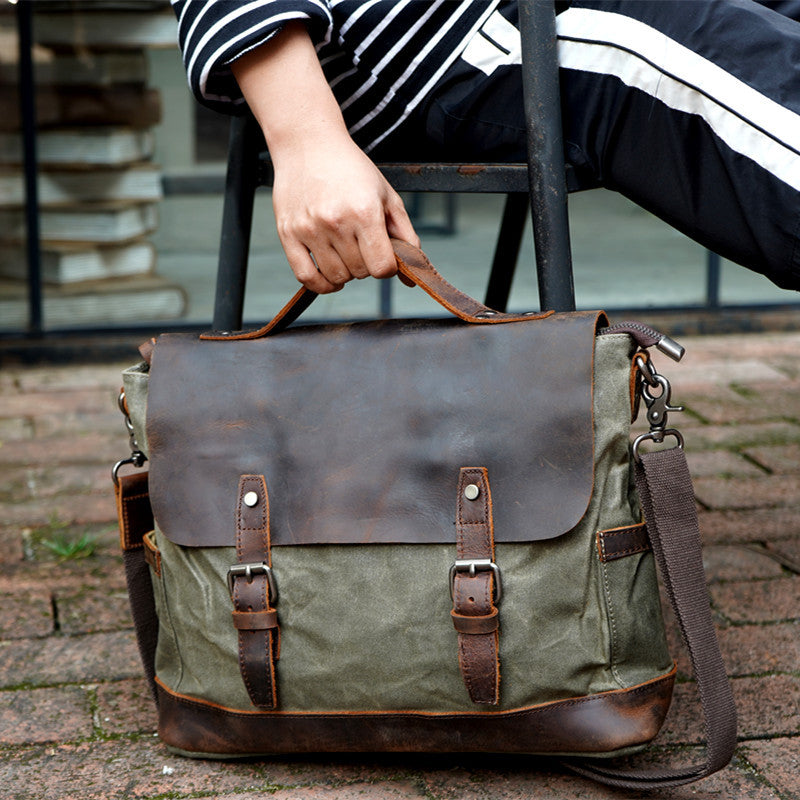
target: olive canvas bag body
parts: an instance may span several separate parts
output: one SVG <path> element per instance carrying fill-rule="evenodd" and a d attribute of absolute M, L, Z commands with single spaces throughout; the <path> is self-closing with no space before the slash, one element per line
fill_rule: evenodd
<path fill-rule="evenodd" d="M 147 360 L 123 374 L 124 403 L 134 451 L 114 472 L 129 591 L 143 662 L 157 702 L 160 738 L 174 752 L 203 757 L 366 751 L 498 752 L 568 757 L 571 768 L 612 785 L 635 788 L 675 785 L 707 775 L 729 762 L 735 741 L 735 713 L 709 613 L 693 494 L 678 431 L 667 427 L 671 389 L 647 353 L 652 344 L 675 355 L 676 345 L 643 324 L 608 325 L 602 312 L 506 314 L 491 311 L 448 285 L 419 250 L 398 241 L 394 246 L 403 282 L 421 287 L 452 313 L 452 318 L 290 326 L 315 296 L 302 289 L 270 324 L 253 332 L 162 335 L 142 349 Z M 676 668 L 665 643 L 656 564 L 688 645 L 703 705 L 708 743 L 705 763 L 657 772 L 619 771 L 607 759 L 637 751 L 655 737 L 669 708 Z M 631 423 L 641 403 L 651 428 L 631 444 Z"/>

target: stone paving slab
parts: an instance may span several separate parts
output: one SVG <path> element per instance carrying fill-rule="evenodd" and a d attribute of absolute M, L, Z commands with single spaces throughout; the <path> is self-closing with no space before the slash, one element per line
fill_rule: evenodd
<path fill-rule="evenodd" d="M 743 478 L 762 477 L 766 473 L 772 474 L 772 470 L 770 470 L 749 453 L 730 452 L 725 450 L 699 451 L 687 449 L 687 460 L 694 480 L 719 476 Z M 778 457 L 777 453 L 772 459 L 774 464 Z"/>
<path fill-rule="evenodd" d="M 742 455 L 761 466 L 771 474 L 795 474 L 800 472 L 800 445 L 794 444 L 782 445 L 748 448 L 742 451 Z"/>
<path fill-rule="evenodd" d="M 714 582 L 737 580 L 780 577 L 784 574 L 784 567 L 770 554 L 766 550 L 757 545 L 735 544 L 712 544 L 705 547 L 703 553 L 703 563 L 709 583 Z"/>
<path fill-rule="evenodd" d="M 800 540 L 793 538 L 766 542 L 764 546 L 766 551 L 772 554 L 772 557 L 777 559 L 787 568 L 795 573 L 800 572 Z"/>
<path fill-rule="evenodd" d="M 694 481 L 696 497 L 703 506 L 711 510 L 727 509 L 732 510 L 759 508 L 795 507 L 796 499 L 800 494 L 800 475 L 786 475 L 779 478 L 772 476 L 763 476 L 743 478 L 733 477 L 699 477 Z"/>
<path fill-rule="evenodd" d="M 743 756 L 759 775 L 768 776 L 769 781 L 779 792 L 782 798 L 786 800 L 797 800 L 800 796 L 800 738 L 786 738 L 780 737 L 771 740 L 751 742 L 745 744 L 742 748 Z"/>
<path fill-rule="evenodd" d="M 550 761 L 533 758 L 407 756 L 360 762 L 350 759 L 286 762 L 216 762 L 189 760 L 168 754 L 151 736 L 134 739 L 11 749 L 0 767 L 0 785 L 5 786 L 9 798 L 29 800 L 132 798 L 246 797 L 325 798 L 340 799 L 426 798 L 430 800 L 501 800 L 578 799 L 605 800 L 637 797 L 635 793 L 606 788 L 562 770 Z M 739 762 L 697 785 L 649 793 L 651 797 L 673 800 L 751 798 L 758 800 L 782 800 L 785 796 L 746 764 Z M 700 753 L 666 751 L 659 759 L 647 758 L 648 763 L 672 763 L 677 758 L 699 761 Z"/>
<path fill-rule="evenodd" d="M 157 730 L 157 714 L 150 689 L 143 676 L 119 681 L 96 684 L 94 688 L 96 705 L 95 716 L 95 727 L 105 736 L 124 736 L 132 733 L 154 735 Z"/>
<path fill-rule="evenodd" d="M 21 439 L 4 442 L 0 450 L 0 464 L 10 466 L 35 464 L 42 467 L 54 465 L 95 464 L 102 460 L 105 464 L 112 461 L 125 451 L 125 440 L 120 441 L 119 433 L 71 432 L 65 435 L 52 436 L 31 440 Z"/>
<path fill-rule="evenodd" d="M 732 511 L 726 510 L 711 512 L 700 509 L 699 516 L 700 529 L 704 543 L 747 543 L 751 542 L 764 543 L 790 542 L 795 539 L 800 528 L 800 509 L 795 505 L 782 508 L 763 508 Z"/>
<path fill-rule="evenodd" d="M 115 632 L 92 634 L 81 636 L 52 636 L 45 639 L 20 639 L 0 642 L 0 689 L 28 686 L 34 687 L 65 683 L 79 683 L 121 679 L 141 676 L 142 670 L 133 630 Z"/>
<path fill-rule="evenodd" d="M 756 423 L 749 420 L 724 424 L 699 424 L 694 427 L 682 425 L 687 434 L 687 452 L 691 452 L 718 448 L 739 451 L 749 447 L 767 445 L 781 446 L 800 442 L 800 427 L 792 421 L 768 421 L 761 423 Z M 686 420 L 690 421 L 687 414 Z"/>
<path fill-rule="evenodd" d="M 80 687 L 61 687 L 10 691 L 3 693 L 3 710 L 0 719 L 0 745 L 33 744 L 74 740 L 89 737 L 93 731 L 88 692 Z"/>
<path fill-rule="evenodd" d="M 213 797 L 234 800 L 256 798 L 307 799 L 547 800 L 627 798 L 636 795 L 595 785 L 544 759 L 426 755 L 293 758 L 236 762 L 189 760 L 171 754 L 158 742 L 156 713 L 144 678 L 130 620 L 114 526 L 115 510 L 108 479 L 109 464 L 126 454 L 127 439 L 115 403 L 122 363 L 96 366 L 13 367 L 0 374 L 0 798 L 107 800 Z M 800 373 L 800 333 L 690 338 L 684 363 L 675 366 L 659 356 L 658 368 L 673 380 L 673 399 L 689 409 L 672 419 L 686 434 L 688 457 L 695 479 L 709 590 L 723 654 L 740 712 L 740 746 L 730 767 L 696 785 L 651 794 L 658 799 L 800 800 Z M 651 764 L 701 758 L 695 747 L 704 737 L 688 657 L 675 647 L 680 676 L 673 705 L 655 745 L 642 759 Z M 69 540 L 90 536 L 93 553 L 82 559 L 56 557 L 42 542 L 61 536 Z M 676 625 L 667 613 L 669 642 L 679 640 Z"/>
<path fill-rule="evenodd" d="M 800 582 L 795 575 L 768 580 L 734 581 L 724 584 L 710 586 L 711 602 L 717 610 L 733 623 L 749 622 L 758 623 L 789 621 L 800 623 Z"/>
<path fill-rule="evenodd" d="M 768 674 L 786 674 L 797 673 L 800 662 L 800 633 L 798 623 L 794 622 L 763 625 L 734 626 L 720 629 L 718 633 L 721 649 L 729 676 L 750 676 Z"/>

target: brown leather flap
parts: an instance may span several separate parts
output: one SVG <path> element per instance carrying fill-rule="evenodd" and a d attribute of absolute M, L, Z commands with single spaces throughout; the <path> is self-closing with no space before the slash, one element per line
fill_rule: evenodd
<path fill-rule="evenodd" d="M 480 463 L 491 473 L 496 542 L 541 540 L 558 536 L 577 525 L 589 503 L 593 481 L 592 366 L 597 312 L 584 312 L 491 326 L 470 325 L 457 320 L 391 321 L 293 328 L 275 337 L 250 341 L 200 341 L 193 335 L 169 334 L 159 337 L 151 366 L 147 423 L 151 495 L 156 521 L 169 540 L 187 546 L 233 546 L 237 487 L 241 474 L 264 474 L 270 491 L 272 546 L 318 543 L 438 543 L 455 541 L 452 489 L 461 467 Z"/>

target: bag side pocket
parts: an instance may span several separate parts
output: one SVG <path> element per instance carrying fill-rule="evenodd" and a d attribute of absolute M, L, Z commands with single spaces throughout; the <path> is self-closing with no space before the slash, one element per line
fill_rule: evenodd
<path fill-rule="evenodd" d="M 667 647 L 660 603 L 654 559 L 650 547 L 645 523 L 597 532 L 597 549 L 610 636 L 609 662 L 614 678 L 622 688 L 633 686 L 670 670 L 672 663 Z"/>

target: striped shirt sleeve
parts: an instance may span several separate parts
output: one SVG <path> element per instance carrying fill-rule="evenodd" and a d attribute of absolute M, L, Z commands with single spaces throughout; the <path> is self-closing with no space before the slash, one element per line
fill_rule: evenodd
<path fill-rule="evenodd" d="M 226 113 L 235 113 L 244 108 L 244 100 L 231 71 L 230 64 L 245 53 L 270 39 L 289 21 L 301 20 L 306 22 L 313 41 L 319 48 L 330 40 L 333 25 L 328 0 L 170 0 L 178 21 L 178 39 L 189 84 L 194 95 L 202 104 Z"/>

